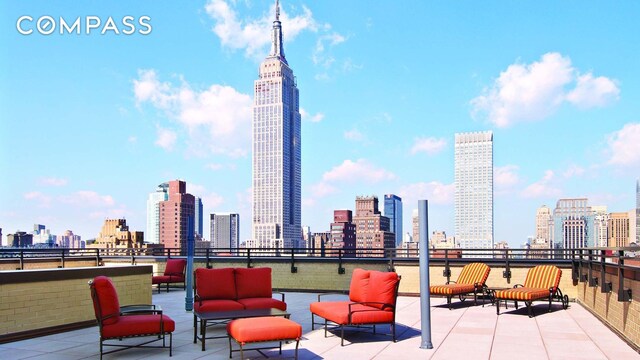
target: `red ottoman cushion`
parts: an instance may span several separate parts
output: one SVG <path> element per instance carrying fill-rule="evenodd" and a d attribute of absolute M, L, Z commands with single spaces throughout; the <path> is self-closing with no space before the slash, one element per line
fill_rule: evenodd
<path fill-rule="evenodd" d="M 227 324 L 227 331 L 229 335 L 239 343 L 243 345 L 247 343 L 256 342 L 288 340 L 299 340 L 302 334 L 302 329 L 301 325 L 289 319 L 278 317 L 257 317 L 255 318 L 247 318 L 234 320 Z"/>

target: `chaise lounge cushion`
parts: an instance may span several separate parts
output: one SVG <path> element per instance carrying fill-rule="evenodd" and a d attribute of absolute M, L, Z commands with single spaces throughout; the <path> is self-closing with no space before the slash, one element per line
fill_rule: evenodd
<path fill-rule="evenodd" d="M 276 308 L 286 312 L 287 306 L 285 302 L 272 298 L 245 298 L 243 299 L 238 299 L 237 302 L 243 305 L 247 309 L 263 309 Z"/>
<path fill-rule="evenodd" d="M 369 305 L 373 307 L 387 311 L 393 311 L 393 306 L 395 305 L 396 289 L 397 284 L 400 280 L 398 276 L 395 272 L 386 272 L 372 271 L 369 275 L 369 284 L 368 284 L 365 297 L 367 302 L 371 302 Z"/>
<path fill-rule="evenodd" d="M 103 319 L 103 325 L 108 325 L 116 323 L 119 321 L 120 313 L 120 307 L 117 293 L 114 285 L 111 279 L 105 276 L 99 276 L 94 279 L 93 284 L 98 299 L 100 299 L 100 305 L 99 309 L 101 313 L 98 315 L 98 308 L 96 300 L 93 303 L 96 317 Z"/>
<path fill-rule="evenodd" d="M 161 315 L 135 315 L 121 316 L 117 323 L 103 326 L 102 333 L 104 338 L 114 338 L 140 335 L 145 334 L 152 335 L 164 333 L 172 333 L 175 329 L 175 323 L 169 316 L 163 315 L 161 320 Z M 161 329 L 161 324 L 163 324 L 162 332 Z"/>
<path fill-rule="evenodd" d="M 317 302 L 311 303 L 310 308 L 312 313 L 340 325 L 351 324 L 389 323 L 392 323 L 394 315 L 392 311 L 381 311 L 380 309 L 370 306 L 352 303 L 344 301 L 337 301 L 333 302 Z M 352 316 L 349 320 L 349 305 L 351 304 Z"/>
<path fill-rule="evenodd" d="M 369 281 L 370 275 L 370 271 L 365 270 L 363 269 L 357 268 L 353 270 L 349 293 L 349 297 L 351 301 L 356 302 L 363 302 L 367 301 L 367 292 Z"/>
<path fill-rule="evenodd" d="M 254 298 L 272 298 L 271 268 L 235 268 L 235 282 L 237 294 L 237 299 Z"/>
<path fill-rule="evenodd" d="M 514 289 L 500 290 L 496 291 L 495 296 L 496 298 L 510 300 L 515 300 L 530 301 L 549 297 L 550 291 L 547 289 L 519 287 Z"/>
<path fill-rule="evenodd" d="M 194 301 L 194 309 L 199 312 L 225 311 L 229 311 L 242 310 L 245 308 L 244 305 L 234 300 L 215 299 L 215 300 Z"/>
<path fill-rule="evenodd" d="M 471 284 L 448 284 L 446 285 L 438 285 L 430 287 L 430 293 L 434 295 L 447 295 L 447 296 L 470 293 L 474 291 L 475 286 Z"/>
<path fill-rule="evenodd" d="M 496 291 L 495 295 L 497 299 L 531 301 L 546 298 L 556 291 L 562 274 L 562 270 L 552 265 L 538 265 L 528 271 L 523 287 L 519 287 L 511 289 Z"/>
<path fill-rule="evenodd" d="M 224 300 L 235 300 L 237 297 L 235 282 L 234 269 L 232 268 L 212 269 L 198 268 L 195 273 L 198 297 L 202 300 L 213 300 L 217 299 Z"/>

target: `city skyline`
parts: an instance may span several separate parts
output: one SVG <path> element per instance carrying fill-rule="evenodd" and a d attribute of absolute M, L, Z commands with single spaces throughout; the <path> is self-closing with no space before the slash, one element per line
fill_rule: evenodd
<path fill-rule="evenodd" d="M 640 30 L 633 14 L 640 14 L 640 4 L 578 6 L 551 2 L 430 4 L 416 1 L 401 5 L 391 2 L 336 2 L 309 3 L 284 0 L 280 5 L 287 58 L 296 68 L 302 119 L 302 224 L 311 226 L 311 232 L 328 231 L 335 209 L 353 209 L 353 199 L 359 195 L 395 193 L 403 199 L 403 225 L 407 230 L 418 199 L 429 199 L 430 228 L 454 236 L 454 133 L 491 130 L 494 134 L 495 239 L 517 247 L 535 232 L 535 213 L 540 205 L 554 206 L 558 199 L 584 197 L 593 205 L 606 205 L 610 212 L 626 212 L 636 207 L 634 193 L 640 162 L 640 122 L 636 100 L 640 95 L 640 71 L 635 64 L 640 56 L 634 37 Z M 146 229 L 146 196 L 166 179 L 185 179 L 188 192 L 203 199 L 205 217 L 214 212 L 238 212 L 246 220 L 251 216 L 251 107 L 256 68 L 269 52 L 274 2 L 229 2 L 213 0 L 194 3 L 169 2 L 161 7 L 145 1 L 135 3 L 1 2 L 0 7 L 0 41 L 7 46 L 0 56 L 0 88 L 0 168 L 5 175 L 0 192 L 0 223 L 5 243 L 7 234 L 31 230 L 34 224 L 44 224 L 55 235 L 70 230 L 88 240 L 97 236 L 105 218 L 125 218 L 133 229 Z M 147 35 L 82 34 L 22 35 L 16 30 L 16 20 L 23 15 L 71 19 L 92 15 L 117 19 L 127 15 L 151 17 L 152 32 Z M 250 221 L 242 221 L 241 240 L 251 237 Z"/>

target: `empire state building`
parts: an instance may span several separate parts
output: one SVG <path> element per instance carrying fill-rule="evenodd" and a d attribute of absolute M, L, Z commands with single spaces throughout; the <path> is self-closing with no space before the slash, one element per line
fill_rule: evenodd
<path fill-rule="evenodd" d="M 272 45 L 270 53 L 259 66 L 259 77 L 254 84 L 254 98 L 252 131 L 253 173 L 252 238 L 247 243 L 247 247 L 256 248 L 281 248 L 296 247 L 302 235 L 301 226 L 301 117 L 299 111 L 299 93 L 294 75 L 286 60 L 283 47 L 281 23 L 279 19 L 279 4 L 276 0 L 276 11 L 272 31 Z"/>

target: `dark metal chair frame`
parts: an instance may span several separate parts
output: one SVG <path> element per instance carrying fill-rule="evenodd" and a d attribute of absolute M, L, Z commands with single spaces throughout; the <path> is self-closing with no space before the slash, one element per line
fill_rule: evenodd
<path fill-rule="evenodd" d="M 103 324 L 104 320 L 114 317 L 110 315 L 102 317 L 97 314 L 102 314 L 100 301 L 97 296 L 95 288 L 93 284 L 93 280 L 89 280 L 89 284 L 91 291 L 91 296 L 94 303 L 97 306 L 96 315 L 100 333 L 100 359 L 107 354 L 113 353 L 132 348 L 166 348 L 166 334 L 169 334 L 169 355 L 172 356 L 172 333 L 164 332 L 163 311 L 152 304 L 145 304 L 120 306 L 120 316 L 132 315 L 151 314 L 160 314 L 160 332 L 148 334 L 144 333 L 122 337 L 105 337 L 103 334 Z M 120 341 L 124 338 L 148 337 L 151 336 L 157 336 L 157 339 L 148 340 L 138 344 L 128 345 L 113 343 L 107 343 L 107 341 L 114 340 Z M 148 344 L 162 340 L 162 346 L 147 346 Z M 117 347 L 117 349 L 105 352 L 103 347 Z"/>

